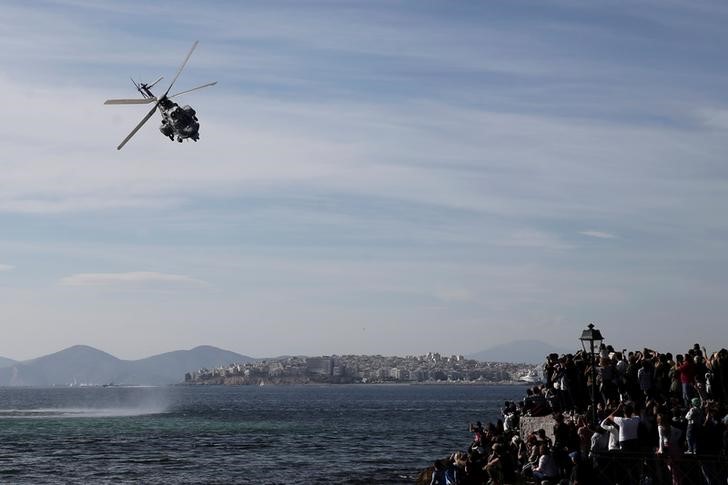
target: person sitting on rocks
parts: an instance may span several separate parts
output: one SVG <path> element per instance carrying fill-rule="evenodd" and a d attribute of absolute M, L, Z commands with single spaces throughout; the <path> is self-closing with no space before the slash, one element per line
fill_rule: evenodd
<path fill-rule="evenodd" d="M 594 483 L 593 470 L 589 463 L 584 461 L 581 453 L 574 451 L 568 454 L 572 464 L 569 483 L 571 485 L 588 485 Z"/>
<path fill-rule="evenodd" d="M 559 470 L 557 465 L 546 444 L 542 444 L 539 449 L 540 457 L 537 466 L 532 471 L 533 477 L 539 480 L 549 480 L 558 479 L 559 475 Z"/>
<path fill-rule="evenodd" d="M 537 442 L 540 444 L 544 444 L 550 449 L 552 448 L 553 444 L 552 440 L 547 436 L 546 431 L 542 428 L 538 430 L 537 430 L 536 434 L 537 438 Z"/>
<path fill-rule="evenodd" d="M 542 393 L 540 388 L 537 386 L 533 388 L 533 393 L 531 397 L 531 401 L 530 416 L 538 417 L 541 416 L 547 416 L 551 411 L 548 401 Z"/>

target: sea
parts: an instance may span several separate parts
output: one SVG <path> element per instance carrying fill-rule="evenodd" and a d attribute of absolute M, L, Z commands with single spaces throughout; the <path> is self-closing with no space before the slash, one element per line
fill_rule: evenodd
<path fill-rule="evenodd" d="M 32 483 L 257 484 L 413 484 L 420 470 L 470 443 L 469 423 L 495 421 L 504 400 L 522 399 L 526 388 L 514 385 L 356 385 L 110 387 L 52 388 L 0 388 L 0 484 Z"/>

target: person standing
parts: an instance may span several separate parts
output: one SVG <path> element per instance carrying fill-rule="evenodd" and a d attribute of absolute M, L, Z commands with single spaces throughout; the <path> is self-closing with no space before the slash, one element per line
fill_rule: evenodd
<path fill-rule="evenodd" d="M 685 416 L 687 423 L 687 429 L 686 436 L 688 448 L 686 454 L 697 454 L 697 442 L 699 430 L 703 423 L 703 416 L 700 399 L 696 397 L 691 400 L 691 406 Z"/>
<path fill-rule="evenodd" d="M 600 426 L 603 430 L 607 431 L 609 436 L 608 441 L 608 451 L 619 451 L 619 427 L 615 425 L 611 419 L 607 416 L 600 424 Z"/>
<path fill-rule="evenodd" d="M 680 452 L 679 447 L 679 443 L 682 433 L 678 428 L 671 425 L 670 418 L 663 414 L 657 414 L 658 433 L 659 439 L 658 444 L 658 448 L 656 452 L 659 456 L 664 456 L 667 460 L 667 467 L 671 475 L 671 479 L 672 485 L 680 485 L 680 474 L 677 468 L 675 461 Z"/>
<path fill-rule="evenodd" d="M 619 443 L 621 451 L 631 452 L 638 451 L 638 431 L 640 422 L 640 418 L 634 415 L 634 408 L 632 404 L 620 403 L 616 410 L 607 418 L 619 427 Z M 615 416 L 621 411 L 623 411 L 624 417 Z"/>
<path fill-rule="evenodd" d="M 681 356 L 678 356 L 678 361 L 677 370 L 679 374 L 679 377 L 682 388 L 682 392 L 683 404 L 686 406 L 690 405 L 690 400 L 694 394 L 693 384 L 695 380 L 695 368 L 692 357 L 688 354 L 682 359 L 682 363 L 680 363 Z"/>
<path fill-rule="evenodd" d="M 616 410 L 607 418 L 619 427 L 619 440 L 620 448 L 622 453 L 633 454 L 630 456 L 626 456 L 625 466 L 623 470 L 625 483 L 636 483 L 639 476 L 638 462 L 634 460 L 634 453 L 639 452 L 639 446 L 638 433 L 640 421 L 639 417 L 634 415 L 634 408 L 632 404 L 628 404 L 620 403 Z M 623 416 L 616 416 L 620 411 Z M 621 484 L 621 477 L 619 481 Z"/>

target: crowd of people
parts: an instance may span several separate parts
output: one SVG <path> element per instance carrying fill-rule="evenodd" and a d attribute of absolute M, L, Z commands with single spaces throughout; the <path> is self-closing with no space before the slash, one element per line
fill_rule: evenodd
<path fill-rule="evenodd" d="M 603 345 L 593 354 L 583 351 L 565 355 L 549 354 L 543 367 L 543 383 L 528 389 L 522 401 L 504 403 L 501 420 L 485 425 L 478 422 L 469 427 L 473 437 L 469 447 L 435 463 L 418 481 L 432 485 L 467 485 L 528 483 L 569 484 L 670 484 L 674 485 L 698 483 L 711 485 L 728 483 L 728 352 L 725 348 L 711 354 L 696 343 L 687 353 L 674 355 L 648 349 L 627 352 Z M 551 417 L 543 427 L 532 432 L 525 430 L 525 417 Z"/>

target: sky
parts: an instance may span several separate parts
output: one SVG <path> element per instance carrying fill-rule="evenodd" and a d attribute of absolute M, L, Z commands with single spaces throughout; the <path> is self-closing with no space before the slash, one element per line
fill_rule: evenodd
<path fill-rule="evenodd" d="M 438 2 L 422 1 L 160 2 L 3 1 L 0 15 L 0 356 L 25 360 L 81 343 L 130 359 L 206 343 L 256 357 L 290 354 L 467 354 L 516 339 L 532 338 L 577 350 L 582 329 L 592 321 L 614 347 L 684 350 L 699 341 L 711 349 L 722 347 L 728 304 L 728 159 L 728 29 L 728 4 L 696 0 Z M 201 42 L 174 88 L 182 90 L 215 80 L 220 84 L 180 98 L 195 108 L 201 124 L 199 142 L 173 143 L 158 132 L 158 114 L 119 152 L 116 147 L 146 113 L 146 106 L 104 106 L 104 99 L 137 96 L 129 77 L 166 87 L 195 39 Z"/>

